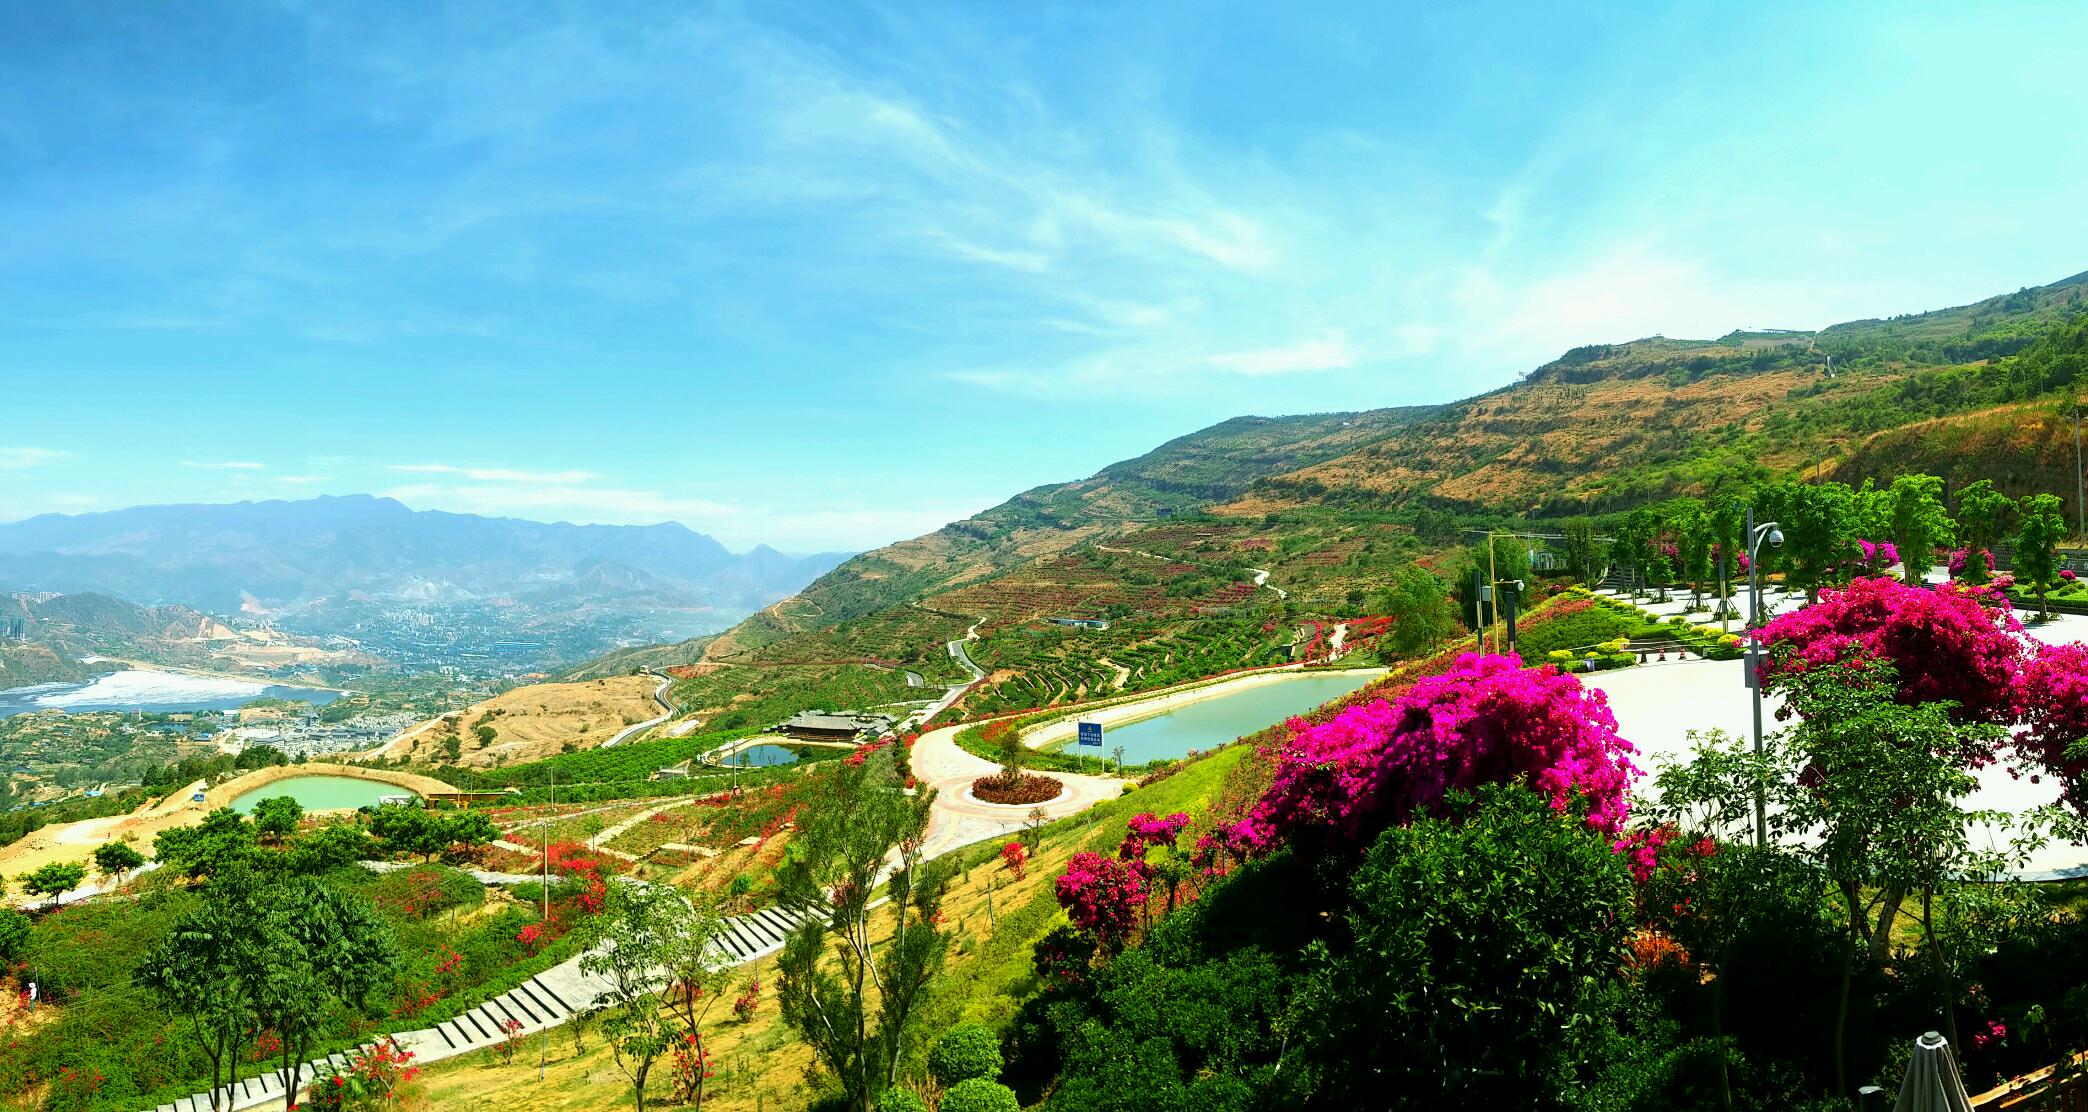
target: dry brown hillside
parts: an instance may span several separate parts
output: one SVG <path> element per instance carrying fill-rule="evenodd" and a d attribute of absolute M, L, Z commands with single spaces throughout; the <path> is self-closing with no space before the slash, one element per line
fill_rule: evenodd
<path fill-rule="evenodd" d="M 2075 482 L 2075 428 L 2069 410 L 2049 401 L 2007 405 L 1914 423 L 1870 436 L 1831 472 L 1835 478 L 1854 485 L 1868 479 L 1884 484 L 1905 471 L 1925 472 L 1942 476 L 1951 491 L 1978 479 L 1988 479 L 2013 498 L 2035 493 L 2072 492 Z"/>
<path fill-rule="evenodd" d="M 417 760 L 476 767 L 521 763 L 555 755 L 569 745 L 577 749 L 595 747 L 629 725 L 657 716 L 660 709 L 651 697 L 659 681 L 650 675 L 625 675 L 580 682 L 539 684 L 518 688 L 421 727 L 386 752 L 388 758 L 410 756 Z M 493 740 L 482 743 L 477 732 L 481 725 L 492 728 Z M 459 757 L 448 759 L 444 747 L 454 739 Z"/>

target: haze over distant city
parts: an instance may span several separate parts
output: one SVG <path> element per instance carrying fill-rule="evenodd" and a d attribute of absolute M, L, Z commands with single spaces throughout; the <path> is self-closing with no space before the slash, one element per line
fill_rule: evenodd
<path fill-rule="evenodd" d="M 1446 401 L 1495 386 L 1578 343 L 1833 321 L 1959 303 L 2080 269 L 2079 195 L 2088 149 L 2061 140 L 2088 100 L 2088 12 L 1941 13 L 1912 26 L 1889 7 L 1699 6 L 1631 25 L 1529 3 L 1438 14 L 1361 3 L 1305 21 L 1252 5 L 1207 18 L 1167 5 L 857 10 L 628 5 L 612 15 L 492 3 L 458 7 L 436 31 L 404 12 L 255 5 L 233 13 L 19 5 L 0 27 L 0 397 L 0 519 L 139 504 L 378 492 L 413 506 L 580 522 L 681 521 L 740 550 L 762 541 L 792 551 L 864 548 L 922 532 L 1044 481 L 1076 477 L 1224 417 Z"/>

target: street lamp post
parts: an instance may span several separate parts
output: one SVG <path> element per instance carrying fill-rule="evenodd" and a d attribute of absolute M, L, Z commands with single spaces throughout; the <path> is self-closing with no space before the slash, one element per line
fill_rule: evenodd
<path fill-rule="evenodd" d="M 1784 539 L 1777 522 L 1769 522 L 1756 526 L 1751 505 L 1747 511 L 1750 611 L 1744 680 L 1752 690 L 1753 748 L 1758 761 L 1764 752 L 1762 679 L 1760 672 L 1762 649 L 1756 634 L 1761 624 L 1761 610 L 1758 549 L 1762 541 L 1767 538 L 1772 547 L 1780 547 Z M 1758 784 L 1755 797 L 1756 845 L 1767 846 L 1765 789 Z"/>

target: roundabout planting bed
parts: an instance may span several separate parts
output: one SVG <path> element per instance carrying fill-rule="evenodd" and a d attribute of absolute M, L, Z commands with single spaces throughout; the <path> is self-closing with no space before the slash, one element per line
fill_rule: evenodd
<path fill-rule="evenodd" d="M 976 801 L 992 804 L 1017 805 L 1036 805 L 1056 799 L 1064 792 L 1064 785 L 1057 778 L 1035 775 L 1024 775 L 1011 782 L 1007 776 L 996 773 L 973 780 L 970 794 Z"/>

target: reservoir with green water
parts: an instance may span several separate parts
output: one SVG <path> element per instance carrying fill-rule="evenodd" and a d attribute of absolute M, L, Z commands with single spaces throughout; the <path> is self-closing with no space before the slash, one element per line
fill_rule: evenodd
<path fill-rule="evenodd" d="M 1337 673 L 1306 676 L 1252 686 L 1185 705 L 1157 716 L 1106 729 L 1101 753 L 1068 744 L 1061 752 L 1113 756 L 1121 746 L 1125 765 L 1181 758 L 1192 750 L 1207 751 L 1350 693 L 1377 678 L 1371 673 Z"/>
<path fill-rule="evenodd" d="M 374 806 L 387 796 L 415 796 L 411 790 L 394 784 L 343 776 L 311 775 L 283 779 L 246 792 L 235 798 L 231 806 L 239 813 L 249 814 L 260 800 L 286 795 L 296 799 L 306 812 Z"/>
<path fill-rule="evenodd" d="M 780 745 L 764 743 L 747 747 L 725 758 L 720 762 L 723 767 L 743 768 L 770 767 L 797 762 L 801 757 L 799 751 L 793 748 Z"/>

